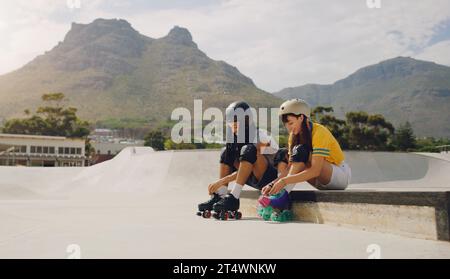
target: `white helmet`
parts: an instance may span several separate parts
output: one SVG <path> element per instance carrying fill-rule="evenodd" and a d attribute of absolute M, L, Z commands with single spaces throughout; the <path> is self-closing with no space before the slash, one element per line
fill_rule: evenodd
<path fill-rule="evenodd" d="M 310 118 L 311 110 L 310 105 L 305 101 L 301 99 L 293 99 L 286 101 L 280 106 L 279 115 L 281 116 L 287 114 L 291 114 L 298 115 L 302 114 Z"/>

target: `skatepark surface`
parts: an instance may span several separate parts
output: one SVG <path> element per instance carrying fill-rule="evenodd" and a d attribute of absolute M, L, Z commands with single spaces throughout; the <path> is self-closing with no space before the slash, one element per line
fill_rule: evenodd
<path fill-rule="evenodd" d="M 204 219 L 195 215 L 197 204 L 207 199 L 207 185 L 217 179 L 219 151 L 172 151 L 154 152 L 150 147 L 130 147 L 125 149 L 113 159 L 94 166 L 80 168 L 0 167 L 0 258 L 63 258 L 72 257 L 70 247 L 78 246 L 80 258 L 370 258 L 374 247 L 378 248 L 380 258 L 450 258 L 450 242 L 410 238 L 387 233 L 371 232 L 329 225 L 296 222 L 284 223 L 274 223 L 244 216 L 242 220 L 219 221 L 212 219 Z M 346 152 L 346 160 L 352 168 L 352 183 L 346 191 L 362 190 L 417 191 L 450 191 L 450 161 L 443 157 L 426 154 L 374 152 Z M 295 188 L 313 190 L 308 184 L 301 183 Z"/>

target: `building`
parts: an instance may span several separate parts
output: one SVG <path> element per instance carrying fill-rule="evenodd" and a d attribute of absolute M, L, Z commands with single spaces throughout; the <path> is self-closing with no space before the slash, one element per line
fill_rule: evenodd
<path fill-rule="evenodd" d="M 119 153 L 123 149 L 127 147 L 140 146 L 144 146 L 144 141 L 140 140 L 120 140 L 118 139 L 114 142 L 96 142 L 92 141 L 91 144 L 94 149 L 96 154 L 107 155 L 115 155 Z"/>
<path fill-rule="evenodd" d="M 111 159 L 125 148 L 127 147 L 140 146 L 144 146 L 144 141 L 136 139 L 123 137 L 119 136 L 120 131 L 110 129 L 98 128 L 91 132 L 91 133 L 88 137 L 90 141 L 90 144 L 95 151 L 95 152 L 90 159 L 89 164 L 94 165 Z"/>
<path fill-rule="evenodd" d="M 85 140 L 80 138 L 71 138 L 51 136 L 26 135 L 10 134 L 0 134 L 0 165 L 19 166 L 42 166 L 47 167 L 64 166 L 73 166 L 80 167 L 85 165 Z"/>

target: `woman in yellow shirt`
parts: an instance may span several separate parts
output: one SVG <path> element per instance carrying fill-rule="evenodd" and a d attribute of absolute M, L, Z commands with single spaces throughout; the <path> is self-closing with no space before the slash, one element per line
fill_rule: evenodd
<path fill-rule="evenodd" d="M 279 149 L 275 157 L 275 164 L 279 173 L 279 177 L 262 189 L 262 193 L 266 195 L 274 195 L 285 189 L 288 194 L 294 188 L 295 184 L 306 181 L 319 190 L 344 190 L 348 185 L 351 178 L 351 169 L 344 160 L 345 158 L 338 142 L 329 130 L 324 126 L 317 123 L 313 123 L 310 119 L 311 108 L 304 100 L 298 99 L 293 99 L 285 102 L 280 106 L 280 114 L 283 123 L 289 132 L 289 137 L 288 148 Z"/>

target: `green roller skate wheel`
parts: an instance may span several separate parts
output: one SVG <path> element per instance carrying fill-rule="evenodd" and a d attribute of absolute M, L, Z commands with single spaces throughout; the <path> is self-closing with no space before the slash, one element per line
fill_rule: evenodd
<path fill-rule="evenodd" d="M 262 218 L 266 221 L 270 220 L 273 210 L 274 209 L 270 206 L 269 206 L 263 209 L 263 211 Z"/>
<path fill-rule="evenodd" d="M 261 206 L 260 205 L 257 209 L 257 212 L 258 216 L 262 217 L 264 213 L 264 208 Z"/>
<path fill-rule="evenodd" d="M 293 215 L 291 210 L 285 210 L 282 212 L 282 216 L 283 222 L 290 221 L 293 219 Z"/>
<path fill-rule="evenodd" d="M 270 219 L 273 221 L 277 222 L 281 222 L 281 219 L 282 215 L 280 214 L 278 213 L 280 212 L 274 211 L 271 215 Z"/>
<path fill-rule="evenodd" d="M 277 212 L 273 212 L 271 216 L 271 220 L 277 222 L 286 222 L 291 221 L 293 216 L 291 211 L 289 210 L 283 210 L 281 213 Z"/>

